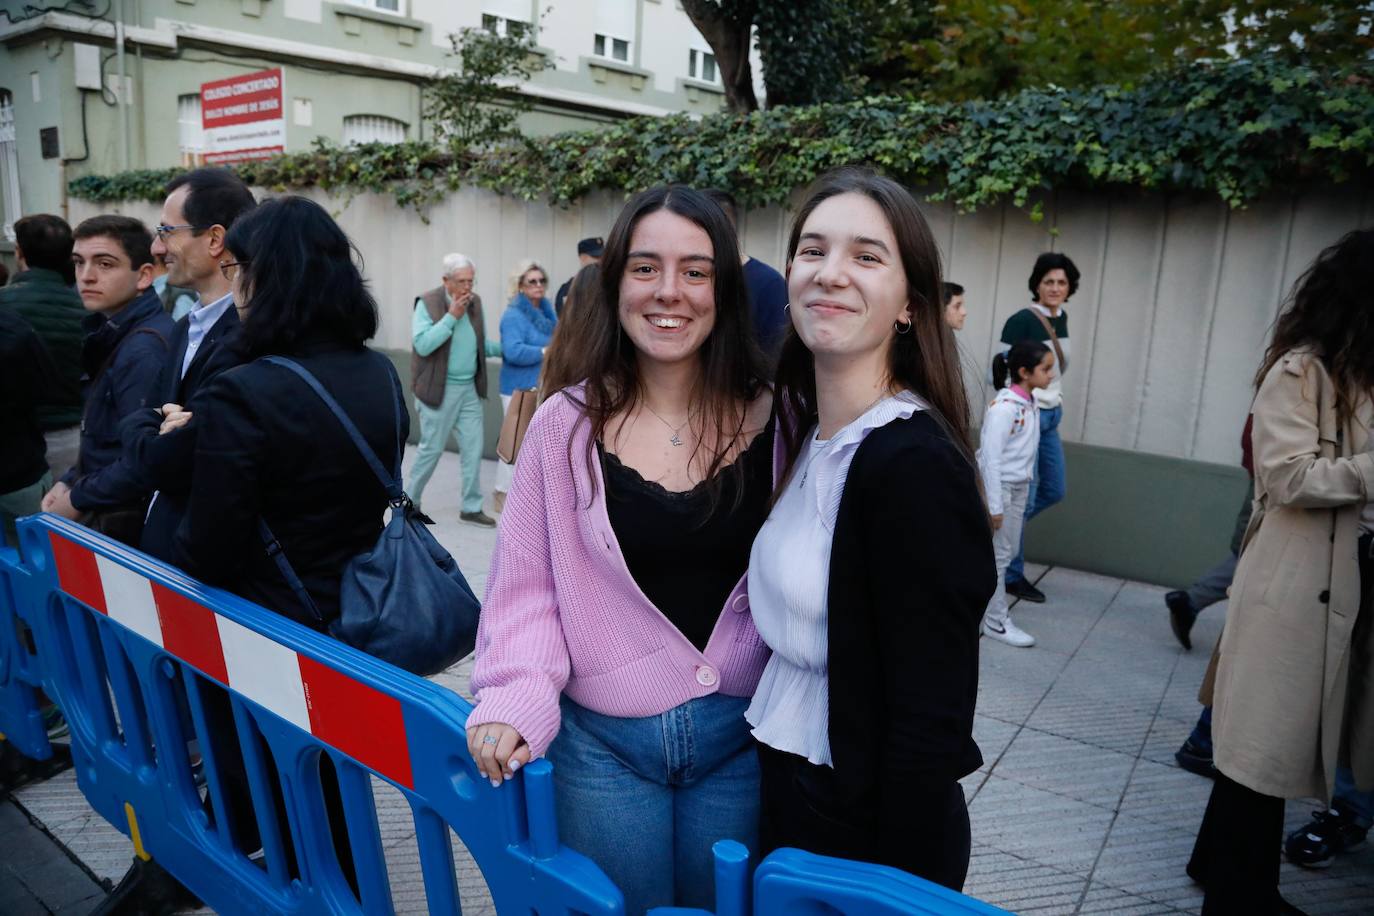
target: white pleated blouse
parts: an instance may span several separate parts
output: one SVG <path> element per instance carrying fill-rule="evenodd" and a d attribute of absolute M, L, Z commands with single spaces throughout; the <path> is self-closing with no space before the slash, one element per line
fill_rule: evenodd
<path fill-rule="evenodd" d="M 772 652 L 746 715 L 756 739 L 772 748 L 799 755 L 817 765 L 832 765 L 828 736 L 827 621 L 829 569 L 834 526 L 850 463 L 868 432 L 927 408 L 925 402 L 908 391 L 880 401 L 828 440 L 818 440 L 814 426 L 808 433 L 806 450 L 801 454 L 786 491 L 779 498 L 752 545 L 748 577 L 749 605 L 758 632 Z"/>

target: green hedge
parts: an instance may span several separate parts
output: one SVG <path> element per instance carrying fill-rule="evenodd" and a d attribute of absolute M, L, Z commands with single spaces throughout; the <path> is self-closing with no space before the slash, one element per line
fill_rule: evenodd
<path fill-rule="evenodd" d="M 1374 66 L 1357 71 L 1318 71 L 1260 59 L 1161 74 L 1133 88 L 1109 86 L 1072 91 L 1050 87 L 993 101 L 936 103 L 886 98 L 693 119 L 685 115 L 630 118 L 607 129 L 578 131 L 456 156 L 444 149 L 421 143 L 343 148 L 320 142 L 313 150 L 234 167 L 248 183 L 277 191 L 314 187 L 350 194 L 366 191 L 391 192 L 399 203 L 422 210 L 458 187 L 475 185 L 524 199 L 568 203 L 599 187 L 631 191 L 667 181 L 728 188 L 747 204 L 778 203 L 831 167 L 859 162 L 873 163 L 904 182 L 937 188 L 937 195 L 969 211 L 1006 198 L 1023 207 L 1036 190 L 1060 187 L 1185 189 L 1217 194 L 1232 207 L 1242 206 L 1278 184 L 1312 180 L 1341 183 L 1369 173 L 1374 161 Z M 80 177 L 69 184 L 70 195 L 92 201 L 161 200 L 163 186 L 175 169 Z"/>

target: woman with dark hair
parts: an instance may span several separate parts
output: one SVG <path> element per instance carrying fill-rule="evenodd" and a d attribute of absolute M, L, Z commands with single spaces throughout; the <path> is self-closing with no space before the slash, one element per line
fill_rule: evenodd
<path fill-rule="evenodd" d="M 713 842 L 728 837 L 755 847 L 759 768 L 742 714 L 768 654 L 752 623 L 744 579 L 751 542 L 765 515 L 773 478 L 770 394 L 750 331 L 747 294 L 734 233 L 719 208 L 695 190 L 674 186 L 648 190 L 629 200 L 607 239 L 598 294 L 577 298 L 558 360 L 545 369 L 546 398 L 528 427 L 491 565 L 472 681 L 478 704 L 468 719 L 468 747 L 483 773 L 497 786 L 528 760 L 547 754 L 555 766 L 560 835 L 567 845 L 591 857 L 624 891 L 627 913 L 665 905 L 709 906 L 713 900 Z"/>
<path fill-rule="evenodd" d="M 191 496 L 174 544 L 178 564 L 197 576 L 323 632 L 337 615 L 341 574 L 347 563 L 376 544 L 387 503 L 384 489 L 337 419 L 301 379 L 287 369 L 257 360 L 268 355 L 288 356 L 306 368 L 342 406 L 383 464 L 391 467 L 408 432 L 408 417 L 389 360 L 364 345 L 377 332 L 377 307 L 361 275 L 348 237 L 319 205 L 299 196 L 268 201 L 233 224 L 224 242 L 233 259 L 220 265 L 231 281 L 242 324 L 236 343 L 247 363 L 221 373 L 206 390 L 194 421 L 199 428 Z M 318 619 L 300 602 L 264 546 L 257 526 L 264 519 L 321 613 Z"/>
<path fill-rule="evenodd" d="M 993 590 L 995 570 L 987 512 L 978 485 L 955 338 L 944 320 L 939 253 L 927 224 L 906 189 L 867 170 L 845 169 L 821 178 L 795 217 L 788 247 L 788 290 L 793 329 L 782 349 L 777 375 L 778 414 L 786 465 L 771 512 L 753 545 L 748 574 L 750 606 L 760 633 L 773 652 L 748 712 L 763 769 L 760 841 L 763 853 L 782 846 L 892 865 L 958 890 L 963 884 L 970 853 L 969 820 L 959 780 L 983 761 L 971 734 L 977 689 L 979 623 Z"/>
<path fill-rule="evenodd" d="M 1068 256 L 1059 252 L 1046 252 L 1037 258 L 1027 282 L 1033 304 L 1012 315 L 1005 323 L 997 352 L 1005 355 L 1012 345 L 1022 340 L 1039 341 L 1051 349 L 1055 359 L 1050 385 L 1036 390 L 1034 396 L 1040 412 L 1040 444 L 1024 518 L 1025 522 L 1063 500 L 1066 493 L 1065 461 L 1059 427 L 1063 417 L 1061 379 L 1069 361 L 1069 335 L 1068 316 L 1064 306 L 1079 287 L 1080 271 Z M 1023 548 L 1019 544 L 1005 574 L 1005 589 L 1008 594 L 1033 603 L 1045 602 L 1045 595 L 1025 578 Z"/>
<path fill-rule="evenodd" d="M 576 375 L 585 358 L 585 354 L 568 345 L 568 340 L 586 337 L 581 325 L 590 322 L 587 313 L 580 316 L 574 310 L 579 302 L 588 304 L 588 310 L 596 307 L 596 297 L 600 296 L 601 268 L 599 261 L 583 266 L 568 283 L 568 288 L 553 336 L 545 352 L 542 370 L 546 379 L 553 378 L 565 379 Z M 543 390 L 545 397 L 556 394 L 564 385 L 557 389 L 545 384 Z"/>
<path fill-rule="evenodd" d="M 1207 888 L 1202 914 L 1295 912 L 1279 895 L 1279 848 L 1286 798 L 1320 798 L 1374 788 L 1374 624 L 1370 612 L 1374 585 L 1374 265 L 1374 228 L 1352 232 L 1322 253 L 1297 284 L 1290 304 L 1280 316 L 1257 376 L 1253 415 L 1254 512 L 1242 544 L 1224 628 L 1200 699 L 1211 704 L 1216 778 L 1187 871 Z M 1340 823 L 1319 823 L 1319 832 L 1339 832 Z"/>

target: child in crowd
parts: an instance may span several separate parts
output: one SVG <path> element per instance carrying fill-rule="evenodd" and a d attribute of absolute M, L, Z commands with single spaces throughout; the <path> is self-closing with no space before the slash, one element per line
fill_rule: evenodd
<path fill-rule="evenodd" d="M 998 393 L 985 412 L 978 459 L 994 536 L 994 549 L 998 572 L 996 589 L 983 617 L 982 634 L 1015 647 L 1033 647 L 1035 639 L 1010 621 L 1004 579 L 1006 569 L 1019 544 L 1027 500 L 1039 448 L 1039 411 L 1032 392 L 1050 384 L 1054 362 L 1050 348 L 1039 341 L 1023 340 L 1013 345 L 1006 354 L 998 354 L 993 360 L 993 380 Z"/>

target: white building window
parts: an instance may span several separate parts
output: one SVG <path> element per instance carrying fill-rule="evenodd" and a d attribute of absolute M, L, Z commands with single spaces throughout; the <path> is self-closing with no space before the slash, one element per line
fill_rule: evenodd
<path fill-rule="evenodd" d="M 374 115 L 353 115 L 345 117 L 343 123 L 342 142 L 346 145 L 370 143 L 403 143 L 406 139 L 406 126 L 404 122 L 384 116 Z"/>
<path fill-rule="evenodd" d="M 625 62 L 629 62 L 629 55 L 630 41 L 598 33 L 594 39 L 594 55 Z"/>
<path fill-rule="evenodd" d="M 486 13 L 482 14 L 482 28 L 495 35 L 523 39 L 529 34 L 530 26 L 528 22 L 519 19 L 509 18 L 497 14 Z"/>
<path fill-rule="evenodd" d="M 351 4 L 400 15 L 406 15 L 407 0 L 345 0 Z"/>
<path fill-rule="evenodd" d="M 593 52 L 596 56 L 631 63 L 632 40 L 635 33 L 637 4 L 620 0 L 597 0 L 594 27 Z"/>
<path fill-rule="evenodd" d="M 691 78 L 713 83 L 718 82 L 718 74 L 715 57 L 711 52 L 691 48 L 689 52 L 689 63 L 688 74 Z"/>
<path fill-rule="evenodd" d="M 201 97 L 199 93 L 178 95 L 178 112 L 179 148 L 182 153 L 194 155 L 202 152 L 204 147 L 202 120 Z"/>

